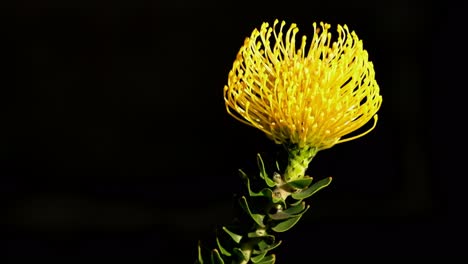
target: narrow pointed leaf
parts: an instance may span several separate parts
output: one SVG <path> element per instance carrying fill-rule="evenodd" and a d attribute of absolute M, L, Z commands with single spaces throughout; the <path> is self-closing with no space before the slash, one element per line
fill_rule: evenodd
<path fill-rule="evenodd" d="M 255 263 L 258 264 L 274 264 L 276 260 L 276 259 L 275 255 L 271 255 L 267 256 L 260 261 L 261 262 Z"/>
<path fill-rule="evenodd" d="M 234 253 L 235 253 L 243 260 L 248 260 L 248 257 L 250 257 L 239 248 L 234 248 Z"/>
<path fill-rule="evenodd" d="M 306 207 L 305 202 L 303 202 L 297 205 L 293 206 L 292 206 L 287 209 L 283 211 L 284 213 L 293 214 L 298 214 L 302 212 L 302 211 L 306 209 Z"/>
<path fill-rule="evenodd" d="M 244 179 L 248 179 L 248 175 L 241 169 L 238 169 L 239 173 L 243 180 Z"/>
<path fill-rule="evenodd" d="M 260 177 L 265 180 L 266 184 L 270 187 L 274 187 L 276 185 L 274 181 L 268 177 L 268 176 L 265 169 L 264 163 L 262 159 L 260 154 L 257 154 L 257 161 L 260 172 Z"/>
<path fill-rule="evenodd" d="M 250 181 L 247 175 L 241 170 L 239 170 L 240 173 L 246 184 L 249 194 L 250 197 L 264 197 L 269 198 L 270 202 L 272 199 L 272 193 L 271 189 L 267 188 L 262 189 L 260 192 L 253 192 L 250 186 Z"/>
<path fill-rule="evenodd" d="M 264 250 L 271 246 L 270 243 L 265 240 L 260 240 L 262 241 L 258 242 L 257 247 L 258 245 L 259 251 L 257 252 L 261 252 L 266 251 Z M 273 243 L 273 241 L 270 242 Z M 255 250 L 254 253 L 256 253 Z"/>
<path fill-rule="evenodd" d="M 261 252 L 270 251 L 274 249 L 279 246 L 282 242 L 281 240 L 276 242 L 275 242 L 272 244 L 271 245 L 262 241 L 263 243 L 260 245 L 259 243 L 259 249 L 261 250 L 254 250 L 253 253 L 256 254 L 260 254 Z"/>
<path fill-rule="evenodd" d="M 226 227 L 222 227 L 223 230 L 238 244 L 239 244 L 242 238 L 242 236 L 234 233 L 229 230 Z"/>
<path fill-rule="evenodd" d="M 219 250 L 213 249 L 211 253 L 211 258 L 212 264 L 224 264 L 224 261 L 221 256 L 219 252 L 217 251 Z"/>
<path fill-rule="evenodd" d="M 198 245 L 198 260 L 197 264 L 204 264 L 204 262 L 202 256 L 201 243 L 199 240 Z"/>
<path fill-rule="evenodd" d="M 216 237 L 216 241 L 219 249 L 221 253 L 222 254 L 226 256 L 231 256 L 232 254 L 222 246 L 220 242 L 218 237 Z"/>
<path fill-rule="evenodd" d="M 299 220 L 303 214 L 309 207 L 307 207 L 303 212 L 295 217 L 291 218 L 288 219 L 277 224 L 276 226 L 272 227 L 272 230 L 276 232 L 284 232 L 288 230 L 294 226 Z"/>
<path fill-rule="evenodd" d="M 278 232 L 284 232 L 288 230 L 294 226 L 299 220 L 302 217 L 300 216 L 295 216 L 297 217 L 290 218 L 280 223 L 273 227 L 272 228 L 273 231 Z"/>
<path fill-rule="evenodd" d="M 263 252 L 258 255 L 254 257 L 251 257 L 251 261 L 254 263 L 258 263 L 258 262 L 263 260 L 265 256 L 268 252 L 269 251 L 265 251 Z"/>
<path fill-rule="evenodd" d="M 263 179 L 265 179 L 266 174 L 267 176 L 263 160 L 262 159 L 260 154 L 257 154 L 257 163 L 258 167 L 260 170 L 260 177 Z"/>
<path fill-rule="evenodd" d="M 282 242 L 281 240 L 279 241 L 278 241 L 271 245 L 270 247 L 266 248 L 266 250 L 270 251 L 274 249 L 279 246 Z"/>
<path fill-rule="evenodd" d="M 265 177 L 265 181 L 267 185 L 267 186 L 272 187 L 276 186 L 276 183 L 271 179 L 267 176 Z"/>
<path fill-rule="evenodd" d="M 302 203 L 302 199 L 297 200 L 295 201 L 290 203 L 290 206 L 296 206 Z"/>
<path fill-rule="evenodd" d="M 289 208 L 283 211 L 278 212 L 274 214 L 271 214 L 269 215 L 271 219 L 276 220 L 281 220 L 291 218 L 296 216 L 301 213 L 306 209 L 305 204 L 304 202 L 300 204 Z"/>
<path fill-rule="evenodd" d="M 282 220 L 290 218 L 295 217 L 295 215 L 293 215 L 283 212 L 278 212 L 274 214 L 269 214 L 269 217 L 274 220 Z"/>
<path fill-rule="evenodd" d="M 258 192 L 258 193 L 251 190 L 250 183 L 250 181 L 246 173 L 239 169 L 239 170 L 241 176 L 244 180 L 248 190 L 250 196 L 253 197 L 259 196 L 263 196 L 265 195 L 261 192 Z"/>
<path fill-rule="evenodd" d="M 300 200 L 307 198 L 311 196 L 321 189 L 329 185 L 332 179 L 332 177 L 328 177 L 326 178 L 321 180 L 315 183 L 311 186 L 303 191 L 291 194 L 291 197 L 295 199 Z"/>
<path fill-rule="evenodd" d="M 312 177 L 306 176 L 305 177 L 305 178 L 300 179 L 288 182 L 289 185 L 297 189 L 302 189 L 306 188 L 312 183 L 313 179 Z"/>
<path fill-rule="evenodd" d="M 240 201 L 241 205 L 244 209 L 259 226 L 264 227 L 265 227 L 263 220 L 265 216 L 265 215 L 258 214 L 252 213 L 252 212 L 249 207 L 247 200 L 245 196 L 242 196 Z"/>

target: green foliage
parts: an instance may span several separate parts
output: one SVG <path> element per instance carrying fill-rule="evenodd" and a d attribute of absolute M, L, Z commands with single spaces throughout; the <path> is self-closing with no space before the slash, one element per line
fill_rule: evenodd
<path fill-rule="evenodd" d="M 291 197 L 297 200 L 302 200 L 311 196 L 317 192 L 318 191 L 324 188 L 330 184 L 332 179 L 331 177 L 328 177 L 317 182 L 308 188 L 300 191 L 300 192 L 293 193 L 292 192 Z"/>
<path fill-rule="evenodd" d="M 288 182 L 289 185 L 296 189 L 303 189 L 308 187 L 312 182 L 313 178 L 311 177 L 305 176 L 304 178 Z"/>
<path fill-rule="evenodd" d="M 312 184 L 313 178 L 309 176 L 289 182 L 285 182 L 278 173 L 274 173 L 272 178 L 269 177 L 262 159 L 258 153 L 257 158 L 257 164 L 260 171 L 259 177 L 249 177 L 243 170 L 238 171 L 245 184 L 246 188 L 245 194 L 239 197 L 239 206 L 243 213 L 232 226 L 222 226 L 217 234 L 214 247 L 210 250 L 203 250 L 199 242 L 197 264 L 234 264 L 243 263 L 266 264 L 275 264 L 276 256 L 270 252 L 283 242 L 276 239 L 277 234 L 288 231 L 300 220 L 302 216 L 309 208 L 303 200 L 309 197 L 330 184 L 331 176 Z M 255 181 L 255 187 L 259 187 L 260 191 L 252 189 L 251 183 Z M 278 161 L 275 168 L 279 169 Z M 286 199 L 289 195 L 293 199 Z"/>
<path fill-rule="evenodd" d="M 224 261 L 219 253 L 217 249 L 213 249 L 211 252 L 211 263 L 214 264 L 224 264 Z"/>
<path fill-rule="evenodd" d="M 265 180 L 265 184 L 266 183 L 268 187 L 275 187 L 276 185 L 276 184 L 273 180 L 269 178 L 268 174 L 266 172 L 263 160 L 262 159 L 260 154 L 257 154 L 257 162 L 260 172 L 260 177 Z"/>
<path fill-rule="evenodd" d="M 257 225 L 261 227 L 265 227 L 263 221 L 266 215 L 261 214 L 257 213 L 252 213 L 252 212 L 249 207 L 247 200 L 248 199 L 244 196 L 242 196 L 240 200 L 240 203 L 242 207 L 250 216 L 256 223 Z"/>
<path fill-rule="evenodd" d="M 299 220 L 301 218 L 302 214 L 289 218 L 279 223 L 272 227 L 270 228 L 274 231 L 279 233 L 280 232 L 284 232 L 288 230 L 294 226 Z"/>
<path fill-rule="evenodd" d="M 234 232 L 229 231 L 228 228 L 224 227 L 221 228 L 232 238 L 232 240 L 236 242 L 236 243 L 240 243 L 241 239 L 242 241 L 242 236 L 234 233 Z"/>

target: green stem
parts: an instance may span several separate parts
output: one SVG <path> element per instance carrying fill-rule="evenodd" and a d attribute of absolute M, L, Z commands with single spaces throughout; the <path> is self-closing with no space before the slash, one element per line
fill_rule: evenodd
<path fill-rule="evenodd" d="M 303 178 L 310 162 L 317 153 L 319 149 L 312 147 L 306 147 L 302 148 L 296 147 L 288 148 L 289 157 L 288 158 L 288 165 L 284 173 L 284 180 L 287 182 Z"/>

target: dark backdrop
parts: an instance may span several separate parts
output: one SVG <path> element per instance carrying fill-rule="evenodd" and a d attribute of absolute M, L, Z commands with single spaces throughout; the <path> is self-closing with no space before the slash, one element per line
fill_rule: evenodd
<path fill-rule="evenodd" d="M 273 156 L 282 150 L 257 130 L 239 123 L 226 113 L 222 93 L 233 60 L 245 37 L 265 21 L 273 22 L 275 18 L 297 23 L 301 33 L 310 35 L 313 21 L 346 24 L 358 33 L 374 64 L 383 99 L 376 130 L 364 137 L 320 152 L 311 164 L 308 173 L 316 178 L 334 176 L 333 184 L 310 199 L 311 208 L 297 226 L 281 236 L 284 244 L 277 250 L 279 263 L 305 263 L 307 258 L 360 260 L 389 258 L 446 256 L 458 252 L 451 238 L 458 231 L 450 213 L 447 179 L 440 158 L 444 143 L 434 138 L 443 130 L 433 121 L 443 116 L 438 110 L 446 101 L 433 94 L 433 87 L 443 85 L 444 67 L 440 53 L 452 53 L 445 46 L 449 33 L 442 33 L 457 17 L 447 16 L 445 6 L 433 6 L 429 2 L 393 0 L 376 2 L 350 1 L 317 1 L 266 3 L 228 1 L 223 4 L 173 2 L 169 4 L 148 1 L 108 2 L 58 1 L 20 1 L 9 15 L 14 23 L 7 36 L 14 44 L 14 76 L 14 85 L 2 88 L 0 170 L 0 194 L 4 203 L 5 251 L 6 263 L 21 263 L 30 257 L 51 262 L 84 263 L 98 259 L 106 263 L 193 263 L 197 241 L 212 239 L 215 225 L 229 223 L 232 215 L 233 194 L 241 190 L 241 182 L 236 172 L 240 168 L 256 174 L 255 159 L 258 152 Z"/>

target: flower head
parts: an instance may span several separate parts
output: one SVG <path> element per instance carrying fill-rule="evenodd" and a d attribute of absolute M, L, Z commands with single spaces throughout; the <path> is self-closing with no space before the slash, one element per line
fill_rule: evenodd
<path fill-rule="evenodd" d="M 319 150 L 329 148 L 336 144 L 354 139 L 365 135 L 375 127 L 377 120 L 377 112 L 382 102 L 372 63 L 368 59 L 368 55 L 354 31 L 350 32 L 346 25 L 337 27 L 338 37 L 333 42 L 329 24 L 320 23 L 321 29 L 313 23 L 314 33 L 309 45 L 307 41 L 307 36 L 303 36 L 300 46 L 296 48 L 296 35 L 298 31 L 297 25 L 292 23 L 284 35 L 283 30 L 286 23 L 282 22 L 278 31 L 278 19 L 271 28 L 268 23 L 263 23 L 260 30 L 255 29 L 245 41 L 238 53 L 228 77 L 228 82 L 224 89 L 224 98 L 228 113 L 240 121 L 259 129 L 278 144 L 291 144 L 300 147 L 311 147 Z M 372 128 L 355 136 L 344 138 L 343 137 L 361 128 L 373 117 L 374 121 Z"/>

